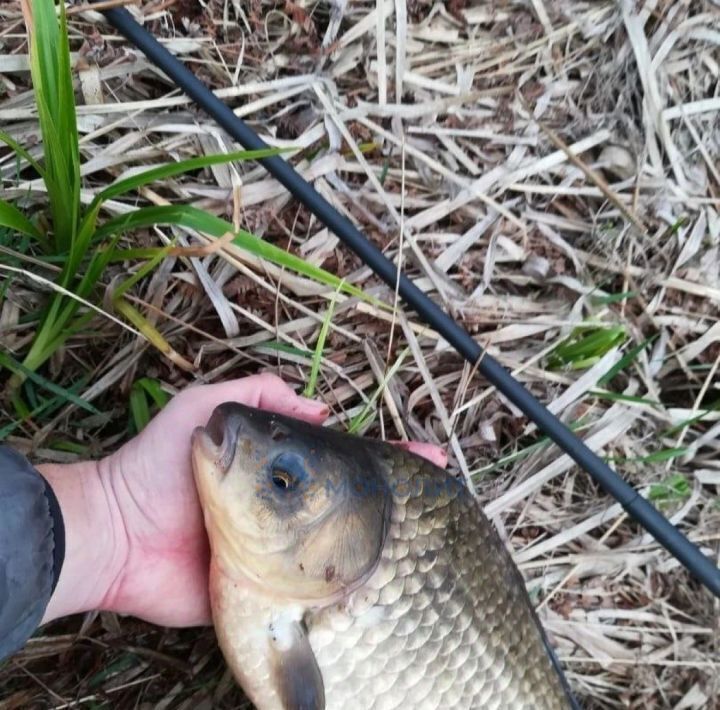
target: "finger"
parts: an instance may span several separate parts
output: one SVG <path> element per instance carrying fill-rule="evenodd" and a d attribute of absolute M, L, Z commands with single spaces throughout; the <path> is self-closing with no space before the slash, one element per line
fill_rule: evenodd
<path fill-rule="evenodd" d="M 262 378 L 258 407 L 320 424 L 329 416 L 329 408 L 323 402 L 307 398 L 298 394 L 289 387 L 283 380 L 276 376 L 270 374 L 258 376 Z"/>
<path fill-rule="evenodd" d="M 260 374 L 216 384 L 201 386 L 197 391 L 197 408 L 203 412 L 203 417 L 207 418 L 214 408 L 225 402 L 234 401 L 253 407 L 260 408 L 320 424 L 329 414 L 329 408 L 321 402 L 300 396 L 282 379 L 269 373 Z"/>
<path fill-rule="evenodd" d="M 448 462 L 448 458 L 445 450 L 438 446 L 428 443 L 420 442 L 392 441 L 391 443 L 403 449 L 420 456 L 430 461 L 438 467 L 445 468 Z"/>

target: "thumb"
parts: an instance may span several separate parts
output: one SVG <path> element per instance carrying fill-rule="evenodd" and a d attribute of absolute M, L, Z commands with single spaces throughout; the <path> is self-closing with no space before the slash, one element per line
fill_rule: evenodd
<path fill-rule="evenodd" d="M 195 403 L 196 408 L 202 411 L 205 418 L 219 405 L 225 402 L 234 401 L 253 407 L 291 416 L 315 423 L 320 423 L 326 419 L 329 414 L 329 409 L 324 403 L 298 395 L 288 384 L 279 377 L 269 372 L 234 380 L 198 387 Z"/>

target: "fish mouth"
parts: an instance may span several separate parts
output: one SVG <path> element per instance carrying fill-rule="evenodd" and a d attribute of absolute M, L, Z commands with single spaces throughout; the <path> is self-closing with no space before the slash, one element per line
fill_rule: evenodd
<path fill-rule="evenodd" d="M 219 405 L 213 412 L 205 427 L 195 427 L 192 436 L 193 447 L 199 447 L 200 451 L 208 458 L 214 461 L 223 474 L 227 473 L 234 460 L 239 431 L 239 423 L 236 417 L 231 416 L 226 405 Z"/>
<path fill-rule="evenodd" d="M 198 426 L 193 429 L 191 436 L 191 447 L 194 451 L 198 452 L 198 451 L 206 457 L 214 460 L 218 454 L 218 448 L 209 435 L 205 427 Z"/>

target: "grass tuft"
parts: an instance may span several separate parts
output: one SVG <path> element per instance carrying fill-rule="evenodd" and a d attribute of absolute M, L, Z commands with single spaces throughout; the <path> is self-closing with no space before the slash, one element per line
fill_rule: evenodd
<path fill-rule="evenodd" d="M 238 151 L 188 159 L 150 168 L 114 182 L 97 193 L 87 208 L 83 207 L 80 197 L 82 187 L 80 149 L 74 88 L 65 7 L 50 0 L 23 0 L 22 4 L 30 46 L 30 67 L 44 157 L 41 165 L 11 137 L 3 133 L 0 139 L 35 169 L 45 187 L 49 210 L 41 221 L 48 225 L 43 230 L 9 202 L 0 200 L 0 226 L 38 241 L 47 262 L 62 266 L 57 281 L 59 287 L 37 314 L 38 328 L 20 368 L 15 367 L 5 389 L 18 414 L 27 413 L 19 391 L 28 374 L 43 366 L 70 338 L 79 337 L 90 324 L 95 314 L 81 310 L 81 302 L 97 297 L 110 262 L 142 257 L 149 259 L 148 263 L 116 289 L 111 298 L 114 311 L 132 325 L 149 343 L 172 362 L 187 371 L 193 371 L 193 365 L 172 347 L 154 325 L 121 295 L 158 266 L 167 253 L 166 249 L 118 250 L 120 236 L 139 229 L 161 225 L 189 228 L 220 238 L 233 233 L 233 243 L 251 253 L 328 285 L 342 284 L 346 292 L 365 299 L 362 290 L 346 285 L 335 276 L 261 240 L 206 212 L 187 205 L 174 205 L 140 208 L 120 217 L 102 220 L 104 203 L 156 182 L 198 170 L 233 162 L 253 160 L 287 152 L 291 149 L 272 148 L 255 151 Z"/>

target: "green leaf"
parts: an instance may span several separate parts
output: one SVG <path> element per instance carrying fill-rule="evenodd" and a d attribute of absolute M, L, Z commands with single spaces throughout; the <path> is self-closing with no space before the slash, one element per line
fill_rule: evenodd
<path fill-rule="evenodd" d="M 80 281 L 73 289 L 74 293 L 82 298 L 87 299 L 87 298 L 100 280 L 112 256 L 115 245 L 119 239 L 119 235 L 117 235 L 111 240 L 109 245 L 98 248 L 92 256 Z M 75 311 L 79 305 L 73 298 L 73 302 L 76 304 Z"/>
<path fill-rule="evenodd" d="M 644 463 L 656 463 L 668 461 L 688 453 L 688 447 L 680 447 L 678 448 L 669 448 L 658 451 L 645 456 L 634 459 L 636 461 Z"/>
<path fill-rule="evenodd" d="M 44 179 L 51 208 L 56 248 L 60 251 L 72 252 L 80 211 L 80 162 L 73 83 L 64 3 L 59 3 L 60 15 L 59 22 L 54 0 L 33 0 L 32 5 L 32 25 L 29 29 L 31 73 L 44 149 Z"/>
<path fill-rule="evenodd" d="M 659 438 L 663 438 L 674 435 L 677 432 L 701 421 L 711 414 L 720 409 L 720 401 L 711 405 L 707 409 L 699 410 L 697 414 L 678 423 L 667 428 L 659 434 Z"/>
<path fill-rule="evenodd" d="M 524 458 L 536 451 L 552 444 L 552 440 L 548 437 L 543 435 L 534 442 L 520 449 L 515 450 L 488 464 L 470 472 L 470 476 L 473 482 L 482 478 L 508 464 Z M 590 426 L 593 422 L 586 417 L 581 417 L 580 419 L 568 423 L 568 428 L 575 433 L 577 433 Z M 512 446 L 517 445 L 514 441 Z"/>
<path fill-rule="evenodd" d="M 22 363 L 24 369 L 15 372 L 8 386 L 12 390 L 22 383 L 27 375 L 26 371 L 36 371 L 70 337 L 76 333 L 80 326 L 93 317 L 94 313 L 90 312 L 77 321 L 72 321 L 81 305 L 77 299 L 58 292 L 52 296 L 49 306 L 42 315 L 40 324 L 31 346 Z M 110 246 L 98 249 L 92 256 L 86 269 L 79 279 L 72 284 L 72 290 L 75 296 L 87 300 L 108 263 L 118 236 L 116 236 Z"/>
<path fill-rule="evenodd" d="M 138 656 L 129 652 L 120 656 L 115 660 L 110 661 L 90 677 L 87 685 L 89 689 L 93 690 L 101 687 L 110 679 L 141 664 L 141 658 Z"/>
<path fill-rule="evenodd" d="M 135 386 L 140 387 L 150 396 L 158 409 L 162 409 L 170 400 L 170 396 L 162 387 L 161 383 L 155 379 L 146 377 L 136 381 Z"/>
<path fill-rule="evenodd" d="M 606 296 L 592 296 L 591 299 L 596 305 L 609 305 L 631 299 L 638 295 L 638 291 L 628 291 L 615 294 L 609 294 Z"/>
<path fill-rule="evenodd" d="M 25 421 L 29 418 L 34 417 L 43 412 L 48 407 L 47 403 L 43 403 L 42 405 L 29 413 L 29 415 L 21 416 L 16 416 L 14 420 L 5 425 L 0 428 L 0 442 L 4 441 L 11 434 Z"/>
<path fill-rule="evenodd" d="M 0 142 L 2 142 L 9 146 L 13 151 L 28 162 L 36 171 L 40 177 L 44 177 L 44 171 L 38 162 L 33 158 L 29 152 L 18 143 L 8 134 L 1 130 L 0 131 Z"/>
<path fill-rule="evenodd" d="M 167 245 L 162 247 L 155 247 L 120 249 L 114 250 L 111 258 L 111 262 L 121 262 L 135 260 L 150 260 L 154 259 L 159 255 L 165 255 L 169 249 Z"/>
<path fill-rule="evenodd" d="M 151 414 L 148 401 L 148 397 L 152 400 L 157 409 L 161 409 L 166 405 L 170 398 L 168 394 L 163 390 L 159 382 L 151 378 L 142 378 L 133 383 L 130 394 L 130 409 L 132 422 L 135 432 L 138 433 L 147 426 L 151 418 Z"/>
<path fill-rule="evenodd" d="M 632 364 L 641 352 L 659 336 L 656 334 L 630 349 L 627 354 L 623 356 L 620 360 L 603 375 L 598 382 L 598 386 L 604 386 L 613 380 L 615 376 Z"/>
<path fill-rule="evenodd" d="M 168 245 L 157 250 L 156 254 L 134 274 L 126 279 L 118 285 L 113 292 L 113 300 L 122 296 L 140 280 L 152 271 L 168 253 L 172 247 Z"/>
<path fill-rule="evenodd" d="M 20 407 L 25 412 L 19 415 L 11 422 L 0 428 L 0 441 L 4 440 L 16 429 L 29 419 L 36 419 L 43 415 L 49 416 L 67 404 L 68 400 L 67 393 L 76 394 L 73 390 L 78 391 L 85 382 L 81 381 L 73 384 L 71 388 L 63 390 L 63 394 L 52 397 L 38 404 L 36 407 L 29 412 L 22 402 L 20 402 Z"/>
<path fill-rule="evenodd" d="M 608 461 L 620 462 L 625 463 L 629 462 L 636 463 L 660 463 L 674 459 L 687 453 L 689 449 L 686 447 L 668 448 L 660 450 L 644 456 L 627 458 L 623 457 L 608 457 Z"/>
<path fill-rule="evenodd" d="M 20 372 L 27 378 L 44 389 L 93 414 L 100 414 L 100 411 L 88 402 L 65 388 L 59 386 L 24 366 L 6 353 L 0 352 L 0 365 L 8 370 L 12 372 Z"/>
<path fill-rule="evenodd" d="M 145 392 L 134 385 L 131 389 L 129 405 L 135 432 L 138 433 L 143 430 L 150 420 L 150 413 Z"/>
<path fill-rule="evenodd" d="M 691 487 L 686 477 L 681 474 L 673 474 L 658 484 L 652 484 L 647 497 L 652 501 L 658 501 L 669 502 L 687 499 L 691 494 Z"/>
<path fill-rule="evenodd" d="M 168 164 L 146 170 L 112 184 L 96 195 L 95 200 L 102 201 L 112 199 L 129 191 L 158 180 L 182 174 L 192 170 L 200 169 L 210 166 L 236 161 L 255 160 L 276 155 L 285 152 L 291 152 L 291 149 L 268 148 L 260 150 L 248 151 L 239 151 L 226 154 L 220 154 L 189 159 Z"/>
<path fill-rule="evenodd" d="M 348 284 L 333 274 L 277 247 L 243 230 L 236 232 L 230 223 L 196 208 L 179 205 L 169 205 L 142 208 L 110 220 L 98 228 L 96 236 L 100 237 L 132 230 L 154 226 L 159 224 L 174 225 L 196 230 L 217 238 L 221 238 L 230 232 L 235 234 L 234 244 L 254 255 L 294 271 L 316 281 L 339 289 L 364 300 L 378 304 L 378 300 L 365 294 L 362 290 Z"/>
<path fill-rule="evenodd" d="M 313 352 L 301 349 L 276 340 L 268 340 L 249 347 L 250 349 L 256 352 L 263 352 L 267 351 L 285 353 L 300 358 L 311 360 L 313 355 Z"/>
<path fill-rule="evenodd" d="M 44 237 L 34 225 L 13 205 L 5 201 L 0 199 L 0 226 L 7 227 L 21 233 L 44 242 Z"/>
<path fill-rule="evenodd" d="M 323 354 L 325 343 L 334 312 L 337 298 L 339 290 L 336 290 L 323 321 L 314 353 L 313 358 L 310 376 L 303 395 L 308 398 L 312 398 L 314 394 Z"/>
<path fill-rule="evenodd" d="M 49 446 L 54 450 L 73 453 L 82 456 L 89 456 L 89 446 L 65 439 L 51 441 Z"/>
<path fill-rule="evenodd" d="M 614 347 L 621 344 L 626 337 L 625 328 L 621 326 L 607 327 L 596 327 L 580 326 L 574 330 L 572 334 L 553 349 L 547 357 L 547 366 L 554 369 L 566 366 L 579 369 L 592 365 Z"/>
<path fill-rule="evenodd" d="M 81 222 L 77 233 L 73 239 L 73 247 L 64 262 L 64 269 L 61 284 L 66 285 L 74 277 L 80 266 L 83 259 L 90 250 L 93 239 L 95 235 L 95 231 L 100 208 L 100 203 L 90 205 Z"/>
<path fill-rule="evenodd" d="M 600 391 L 592 389 L 587 393 L 599 399 L 603 399 L 611 401 L 622 401 L 630 403 L 636 403 L 655 407 L 659 407 L 663 406 L 661 402 L 643 397 L 640 396 L 628 395 L 606 391 Z"/>
<path fill-rule="evenodd" d="M 167 357 L 175 364 L 187 371 L 191 371 L 195 368 L 192 363 L 180 355 L 170 344 L 153 324 L 146 318 L 128 301 L 122 297 L 114 297 L 112 303 L 114 310 L 120 314 L 136 328 L 145 338 L 150 343 Z"/>
<path fill-rule="evenodd" d="M 410 351 L 410 348 L 405 348 L 399 355 L 395 362 L 385 374 L 382 381 L 378 385 L 373 394 L 359 414 L 354 417 L 349 424 L 348 433 L 358 433 L 365 425 L 370 423 L 375 414 L 374 409 L 375 402 L 380 396 L 384 389 L 400 367 Z"/>

